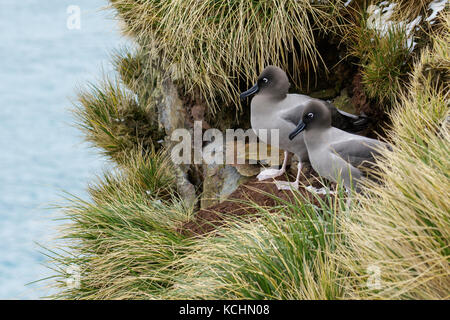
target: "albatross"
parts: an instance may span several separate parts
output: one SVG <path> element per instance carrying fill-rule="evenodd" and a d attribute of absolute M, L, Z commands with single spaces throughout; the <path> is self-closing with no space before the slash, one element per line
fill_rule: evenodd
<path fill-rule="evenodd" d="M 354 187 L 355 191 L 360 192 L 360 186 L 361 182 L 365 177 L 365 171 L 372 166 L 376 156 L 380 154 L 380 150 L 384 148 L 389 148 L 389 145 L 381 141 L 346 132 L 331 126 L 332 121 L 330 110 L 324 103 L 319 100 L 312 100 L 307 103 L 300 119 L 296 127 L 289 135 L 289 140 L 293 141 L 299 134 L 303 133 L 304 142 L 306 146 L 309 159 L 314 170 L 321 176 L 331 181 L 338 182 L 341 178 L 348 193 Z"/>
<path fill-rule="evenodd" d="M 303 138 L 303 134 L 299 133 L 295 138 L 289 140 L 289 134 L 295 129 L 308 102 L 314 100 L 318 100 L 309 96 L 300 94 L 289 94 L 290 83 L 286 74 L 283 70 L 275 66 L 267 66 L 259 76 L 255 85 L 240 95 L 241 100 L 253 96 L 251 103 L 251 126 L 255 133 L 263 142 L 268 143 L 271 141 L 270 129 L 279 129 L 279 146 L 284 152 L 284 160 L 281 169 L 267 169 L 260 172 L 257 178 L 260 181 L 280 176 L 284 174 L 286 170 L 288 156 L 289 152 L 296 154 L 299 159 L 296 181 L 291 183 L 279 181 L 276 182 L 278 188 L 283 189 L 298 188 L 302 166 L 302 162 L 307 162 L 309 158 L 307 150 Z M 367 122 L 367 118 L 350 114 L 340 110 L 328 102 L 322 101 L 330 111 L 333 116 L 333 124 L 347 130 L 357 130 L 364 126 Z M 260 129 L 266 129 L 267 134 L 262 135 L 258 134 Z"/>

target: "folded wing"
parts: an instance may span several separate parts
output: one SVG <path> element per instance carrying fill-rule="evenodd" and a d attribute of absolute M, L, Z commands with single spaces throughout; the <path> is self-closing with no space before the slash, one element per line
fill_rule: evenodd
<path fill-rule="evenodd" d="M 384 143 L 373 139 L 355 138 L 335 143 L 329 146 L 337 155 L 350 164 L 355 167 L 370 167 L 370 164 L 374 162 L 376 156 L 380 154 L 380 149 L 386 146 Z"/>

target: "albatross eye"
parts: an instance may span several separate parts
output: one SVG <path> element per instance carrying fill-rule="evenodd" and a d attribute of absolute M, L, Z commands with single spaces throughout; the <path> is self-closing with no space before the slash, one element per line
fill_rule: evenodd
<path fill-rule="evenodd" d="M 311 119 L 314 117 L 314 114 L 312 113 L 308 113 L 307 116 L 310 120 Z"/>
<path fill-rule="evenodd" d="M 264 83 L 268 83 L 269 80 L 268 79 L 264 77 L 262 80 Z"/>

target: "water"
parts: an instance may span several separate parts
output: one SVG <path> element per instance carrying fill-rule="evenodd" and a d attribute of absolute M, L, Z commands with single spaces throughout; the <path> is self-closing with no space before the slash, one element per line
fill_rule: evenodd
<path fill-rule="evenodd" d="M 42 265 L 46 259 L 39 251 L 35 242 L 46 245 L 55 234 L 56 223 L 52 221 L 54 213 L 48 207 L 61 199 L 64 191 L 85 197 L 85 188 L 89 180 L 104 167 L 105 161 L 98 153 L 82 141 L 81 133 L 73 126 L 74 120 L 69 110 L 72 106 L 70 100 L 74 99 L 76 87 L 99 78 L 103 71 L 108 72 L 111 68 L 108 62 L 112 50 L 123 44 L 111 12 L 99 10 L 106 5 L 106 0 L 1 0 L 0 5 L 0 299 L 36 299 L 52 292 L 37 286 L 24 286 L 30 282 L 47 276 L 51 273 Z M 68 29 L 67 24 L 68 15 L 67 10 L 71 4 L 81 8 L 80 29 Z"/>

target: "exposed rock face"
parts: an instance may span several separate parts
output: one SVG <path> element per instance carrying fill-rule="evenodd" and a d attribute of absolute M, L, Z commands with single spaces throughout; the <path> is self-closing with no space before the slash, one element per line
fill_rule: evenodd
<path fill-rule="evenodd" d="M 189 112 L 184 104 L 173 81 L 169 79 L 164 79 L 158 87 L 161 88 L 155 94 L 155 99 L 157 102 L 158 118 L 159 126 L 165 130 L 166 135 L 164 145 L 170 150 L 175 144 L 170 139 L 172 133 L 175 129 L 182 128 L 188 129 L 193 137 L 192 120 L 197 121 L 203 121 L 205 109 L 200 105 L 194 105 Z M 216 164 L 202 164 L 199 170 L 203 170 L 203 184 L 197 187 L 202 187 L 203 191 L 200 200 L 200 204 L 203 209 L 224 200 L 242 184 L 249 179 L 241 175 L 232 165 Z M 197 200 L 196 188 L 192 180 L 190 181 L 190 172 L 196 170 L 191 170 L 195 165 L 180 165 L 176 166 L 176 174 L 177 188 L 180 194 L 187 203 L 194 206 Z M 201 125 L 203 130 L 211 128 L 204 120 Z"/>
<path fill-rule="evenodd" d="M 249 177 L 242 176 L 235 167 L 235 165 L 225 164 L 214 164 L 203 164 L 203 175 L 204 179 L 203 184 L 203 192 L 201 196 L 200 203 L 201 208 L 206 208 L 223 201 L 233 192 L 237 189 L 239 185 L 248 181 Z M 217 152 L 221 152 L 223 156 L 225 160 L 226 148 L 230 146 L 223 146 L 221 141 L 213 141 L 207 146 L 213 148 Z"/>
<path fill-rule="evenodd" d="M 173 148 L 173 144 L 170 140 L 171 135 L 174 130 L 178 128 L 188 128 L 187 123 L 187 117 L 186 110 L 175 86 L 173 82 L 169 79 L 164 79 L 159 86 L 160 91 L 155 93 L 156 104 L 158 112 L 158 120 L 160 127 L 164 129 L 166 133 L 166 136 L 164 144 L 169 149 Z M 188 177 L 189 165 L 176 166 L 176 178 L 178 191 L 184 200 L 190 205 L 194 205 L 197 199 L 195 187 L 189 180 Z"/>
<path fill-rule="evenodd" d="M 166 130 L 166 135 L 170 137 L 171 133 L 178 128 L 187 128 L 186 124 L 187 118 L 186 110 L 181 99 L 179 95 L 176 87 L 170 79 L 166 79 L 161 82 L 161 90 L 159 98 L 159 103 L 157 103 L 158 109 L 158 118 L 159 124 Z"/>
<path fill-rule="evenodd" d="M 188 174 L 187 173 L 189 169 L 188 166 L 177 166 L 179 167 L 175 167 L 176 173 L 176 179 L 177 187 L 178 191 L 184 200 L 188 205 L 193 206 L 196 204 L 197 198 L 195 187 L 189 180 L 188 178 Z"/>
<path fill-rule="evenodd" d="M 215 204 L 222 202 L 242 184 L 249 180 L 249 178 L 242 176 L 232 165 L 219 165 L 214 164 L 210 165 L 204 165 L 205 174 L 204 175 L 203 193 L 201 197 L 201 208 L 206 208 Z"/>

